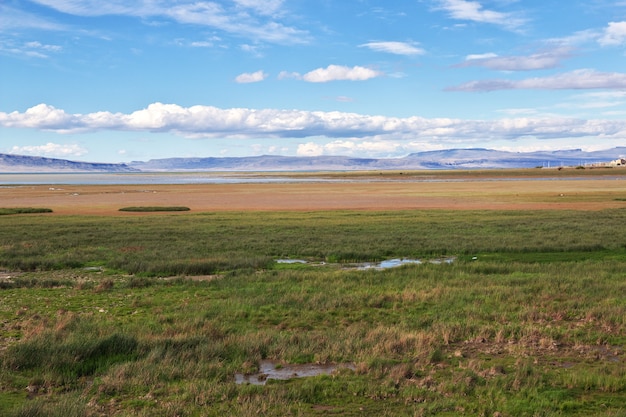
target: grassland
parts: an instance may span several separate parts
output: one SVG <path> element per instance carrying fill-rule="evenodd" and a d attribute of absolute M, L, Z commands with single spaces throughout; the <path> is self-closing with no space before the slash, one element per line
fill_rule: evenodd
<path fill-rule="evenodd" d="M 614 416 L 626 414 L 626 314 L 626 207 L 592 211 L 576 210 L 227 211 L 129 216 L 2 216 L 0 222 L 0 285 L 0 414 L 11 416 L 182 416 L 443 415 L 522 416 L 589 415 Z M 262 358 L 287 363 L 353 363 L 355 368 L 328 376 L 268 382 L 265 386 L 235 385 L 236 372 L 255 372 Z M 350 263 L 404 257 L 424 259 L 456 258 L 450 265 L 425 263 L 386 270 L 359 270 L 347 267 Z M 278 264 L 273 261 L 286 258 L 311 260 L 312 264 Z"/>

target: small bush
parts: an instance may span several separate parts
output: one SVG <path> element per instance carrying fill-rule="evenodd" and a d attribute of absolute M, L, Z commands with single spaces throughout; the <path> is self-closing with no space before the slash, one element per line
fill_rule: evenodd
<path fill-rule="evenodd" d="M 48 208 L 0 208 L 0 215 L 26 214 L 49 213 L 53 212 L 53 210 Z"/>

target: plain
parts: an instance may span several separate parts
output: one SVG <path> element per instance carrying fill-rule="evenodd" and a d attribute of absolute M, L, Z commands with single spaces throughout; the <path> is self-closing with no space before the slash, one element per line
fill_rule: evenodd
<path fill-rule="evenodd" d="M 193 211 L 178 213 L 90 215 L 19 214 L 0 216 L 0 367 L 0 413 L 11 416 L 86 416 L 341 415 L 482 415 L 486 416 L 621 415 L 626 411 L 626 235 L 622 232 L 626 220 L 625 189 L 616 188 L 578 194 L 579 201 L 606 202 L 607 209 L 494 210 L 406 209 L 402 210 L 303 210 Z M 235 384 L 235 373 L 256 373 L 262 359 L 284 364 L 323 363 L 350 363 L 355 366 L 330 375 L 269 382 L 263 386 Z M 420 259 L 425 262 L 384 270 L 355 268 L 356 263 L 394 258 Z M 536 197 L 577 200 L 554 190 Z M 306 260 L 310 263 L 276 263 L 280 259 Z"/>

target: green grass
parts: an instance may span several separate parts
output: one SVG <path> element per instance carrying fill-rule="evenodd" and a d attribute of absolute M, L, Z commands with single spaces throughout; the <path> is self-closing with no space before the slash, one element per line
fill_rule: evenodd
<path fill-rule="evenodd" d="M 0 215 L 28 214 L 49 213 L 53 212 L 53 210 L 48 208 L 35 208 L 27 207 L 25 208 L 0 208 Z"/>
<path fill-rule="evenodd" d="M 387 212 L 225 213 L 139 217 L 18 217 L 0 221 L 0 269 L 24 271 L 0 282 L 0 416 L 115 416 L 322 415 L 453 416 L 457 415 L 548 416 L 623 415 L 626 411 L 626 237 L 620 232 L 626 213 L 623 209 L 594 212 Z M 356 370 L 342 370 L 338 375 L 270 382 L 264 387 L 234 384 L 235 372 L 255 372 L 262 358 L 287 363 L 353 363 Z M 338 265 L 276 265 L 273 259 L 284 258 L 347 262 L 380 260 L 395 257 L 433 258 L 456 255 L 453 264 L 424 264 L 379 271 L 343 269 Z M 200 281 L 186 275 L 218 274 Z"/>
<path fill-rule="evenodd" d="M 132 206 L 128 207 L 120 208 L 119 211 L 130 212 L 171 212 L 186 211 L 190 211 L 190 207 L 178 206 Z"/>
<path fill-rule="evenodd" d="M 0 266 L 12 270 L 45 270 L 91 266 L 95 265 L 129 273 L 151 275 L 210 274 L 222 271 L 248 269 L 266 269 L 277 258 L 303 258 L 315 261 L 340 262 L 373 261 L 396 257 L 470 256 L 488 254 L 527 260 L 564 256 L 621 257 L 626 249 L 626 237 L 617 231 L 626 221 L 626 210 L 605 210 L 591 214 L 582 211 L 512 212 L 409 211 L 403 212 L 241 213 L 210 213 L 187 216 L 111 217 L 16 217 L 0 222 Z"/>

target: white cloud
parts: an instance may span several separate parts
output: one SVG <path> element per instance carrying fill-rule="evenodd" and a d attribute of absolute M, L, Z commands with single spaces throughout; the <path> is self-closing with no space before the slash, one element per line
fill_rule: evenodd
<path fill-rule="evenodd" d="M 593 92 L 581 94 L 575 94 L 569 97 L 567 101 L 558 106 L 561 108 L 590 109 L 601 109 L 620 106 L 624 105 L 626 102 L 626 91 L 603 91 L 599 92 Z"/>
<path fill-rule="evenodd" d="M 526 71 L 555 68 L 560 65 L 562 60 L 570 57 L 570 52 L 569 48 L 559 48 L 554 50 L 525 56 L 499 56 L 493 53 L 488 53 L 480 55 L 468 55 L 465 62 L 457 65 L 458 67 L 479 66 L 494 70 L 503 71 Z"/>
<path fill-rule="evenodd" d="M 466 61 L 477 60 L 481 60 L 498 57 L 498 55 L 494 53 L 484 53 L 482 54 L 471 54 L 466 56 Z"/>
<path fill-rule="evenodd" d="M 283 44 L 307 43 L 310 35 L 307 31 L 284 25 L 276 19 L 282 16 L 278 11 L 282 4 L 283 0 L 272 0 L 265 2 L 258 0 L 237 0 L 228 7 L 213 1 L 182 0 L 175 2 L 163 0 L 139 0 L 131 2 L 123 0 L 110 0 L 106 1 L 92 0 L 33 0 L 37 3 L 47 6 L 64 13 L 81 16 L 92 16 L 119 15 L 143 18 L 174 20 L 179 23 L 206 26 L 240 36 L 247 37 L 255 40 Z"/>
<path fill-rule="evenodd" d="M 511 29 L 516 29 L 524 25 L 526 21 L 512 14 L 485 9 L 478 1 L 458 0 L 439 0 L 440 9 L 446 10 L 451 18 L 459 20 L 467 20 L 482 23 L 487 23 L 494 24 Z"/>
<path fill-rule="evenodd" d="M 413 43 L 400 42 L 390 41 L 385 42 L 369 42 L 358 46 L 361 47 L 366 47 L 374 51 L 383 52 L 400 55 L 405 55 L 409 56 L 414 55 L 421 55 L 425 53 L 425 51 L 417 46 Z"/>
<path fill-rule="evenodd" d="M 51 53 L 57 53 L 62 50 L 62 46 L 47 44 L 43 44 L 37 41 L 31 41 L 19 44 L 8 41 L 3 43 L 0 39 L 0 51 L 14 55 L 18 55 L 33 58 L 48 59 Z"/>
<path fill-rule="evenodd" d="M 552 116 L 510 117 L 497 120 L 469 120 L 442 118 L 425 118 L 416 116 L 403 118 L 340 112 L 234 108 L 224 109 L 208 106 L 183 107 L 173 104 L 153 103 L 146 108 L 128 114 L 104 112 L 84 114 L 70 114 L 45 104 L 41 104 L 23 112 L 0 113 L 0 127 L 17 129 L 24 128 L 70 133 L 108 130 L 106 131 L 168 132 L 189 138 L 247 138 L 257 140 L 275 138 L 328 138 L 332 139 L 326 150 L 312 141 L 298 151 L 303 154 L 315 154 L 352 148 L 355 152 L 392 153 L 394 149 L 403 149 L 404 143 L 428 143 L 442 145 L 475 142 L 484 145 L 492 141 L 514 140 L 527 137 L 534 137 L 538 140 L 590 137 L 626 141 L 626 120 L 590 120 Z M 75 153 L 81 149 L 73 148 Z"/>
<path fill-rule="evenodd" d="M 314 142 L 309 142 L 302 144 L 298 145 L 297 152 L 296 152 L 298 156 L 319 156 L 324 154 L 324 147 L 321 145 Z"/>
<path fill-rule="evenodd" d="M 612 46 L 621 45 L 626 43 L 626 20 L 621 22 L 610 22 L 605 30 L 603 35 L 598 39 L 598 43 L 603 46 Z"/>
<path fill-rule="evenodd" d="M 256 12 L 260 14 L 269 15 L 275 15 L 279 13 L 282 6 L 283 6 L 284 0 L 234 0 L 235 3 L 241 7 L 252 9 Z"/>
<path fill-rule="evenodd" d="M 267 74 L 261 70 L 260 70 L 253 73 L 244 73 L 239 75 L 234 79 L 238 83 L 254 83 L 262 81 L 267 78 L 268 74 Z"/>
<path fill-rule="evenodd" d="M 48 143 L 44 145 L 32 146 L 13 146 L 8 153 L 14 154 L 40 156 L 69 157 L 76 157 L 84 155 L 88 153 L 87 149 L 75 144 L 62 144 Z"/>
<path fill-rule="evenodd" d="M 545 77 L 530 78 L 519 80 L 493 79 L 487 80 L 473 81 L 456 86 L 447 88 L 447 91 L 467 91 L 469 92 L 523 89 L 558 90 L 565 89 L 626 89 L 626 73 L 618 73 L 614 72 L 610 73 L 600 72 L 590 69 L 581 69 L 573 71 Z"/>
<path fill-rule="evenodd" d="M 90 0 L 32 0 L 36 3 L 55 9 L 64 13 L 83 16 L 93 16 L 113 14 L 133 14 L 133 12 L 146 9 L 146 3 L 151 3 L 144 1 L 129 2 L 121 0 L 110 0 L 106 1 Z"/>
<path fill-rule="evenodd" d="M 43 44 L 37 41 L 26 42 L 25 46 L 29 48 L 35 49 L 39 49 L 47 51 L 57 52 L 61 50 L 62 49 L 60 46 L 56 45 Z"/>
<path fill-rule="evenodd" d="M 545 43 L 553 44 L 565 47 L 575 46 L 589 42 L 597 40 L 600 35 L 598 31 L 591 29 L 579 31 L 571 35 L 564 37 L 547 39 Z"/>
<path fill-rule="evenodd" d="M 258 58 L 259 58 L 263 57 L 263 53 L 261 51 L 262 48 L 258 45 L 256 45 L 242 44 L 241 46 L 240 44 L 240 49 L 245 52 L 249 53 Z"/>
<path fill-rule="evenodd" d="M 13 29 L 26 29 L 49 30 L 57 31 L 66 29 L 63 25 L 57 23 L 10 7 L 4 4 L 0 4 L 0 32 L 5 33 Z"/>
<path fill-rule="evenodd" d="M 214 45 L 214 43 L 209 41 L 193 41 L 195 42 L 191 42 L 190 45 L 191 47 L 206 48 L 212 48 Z"/>
<path fill-rule="evenodd" d="M 403 151 L 405 144 L 392 140 L 335 140 L 323 145 L 324 154 L 333 155 L 363 155 L 367 156 L 376 155 L 388 155 L 395 154 Z"/>
<path fill-rule="evenodd" d="M 302 79 L 308 82 L 321 83 L 325 82 L 342 80 L 357 81 L 362 81 L 378 77 L 383 75 L 383 73 L 369 68 L 359 66 L 349 67 L 337 65 L 330 65 L 326 68 L 318 68 L 303 75 Z"/>
<path fill-rule="evenodd" d="M 280 80 L 291 79 L 301 79 L 302 77 L 300 73 L 295 72 L 281 71 L 278 76 L 277 78 Z"/>

